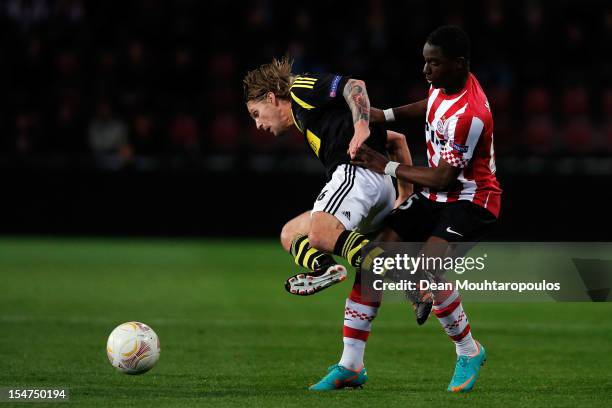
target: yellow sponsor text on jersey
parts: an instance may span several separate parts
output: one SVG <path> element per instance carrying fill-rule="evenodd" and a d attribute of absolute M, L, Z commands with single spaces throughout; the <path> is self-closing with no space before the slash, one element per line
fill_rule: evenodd
<path fill-rule="evenodd" d="M 321 142 L 320 138 L 318 137 L 313 133 L 309 130 L 307 130 L 306 133 L 306 137 L 309 144 L 311 148 L 317 156 L 318 158 Z"/>

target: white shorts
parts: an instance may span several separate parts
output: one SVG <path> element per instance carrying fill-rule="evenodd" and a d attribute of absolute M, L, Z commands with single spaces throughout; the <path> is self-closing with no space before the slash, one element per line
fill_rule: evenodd
<path fill-rule="evenodd" d="M 347 230 L 354 230 L 366 234 L 374 231 L 380 228 L 385 217 L 391 212 L 396 196 L 395 190 L 390 176 L 378 174 L 369 170 L 348 164 L 341 164 L 335 170 L 330 181 L 324 186 L 314 204 L 311 214 L 317 212 L 325 212 L 335 216 Z"/>

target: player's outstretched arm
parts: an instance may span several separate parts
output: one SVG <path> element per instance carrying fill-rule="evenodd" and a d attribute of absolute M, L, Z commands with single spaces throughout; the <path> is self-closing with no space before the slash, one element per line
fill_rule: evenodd
<path fill-rule="evenodd" d="M 401 163 L 401 164 L 412 165 L 412 160 L 410 151 L 407 144 L 405 135 L 400 133 L 388 130 L 387 133 L 387 149 L 390 155 L 391 160 Z M 409 196 L 413 194 L 413 184 L 409 182 L 401 180 L 398 180 L 397 184 L 398 186 L 398 196 L 393 207 L 395 208 L 404 202 Z"/>
<path fill-rule="evenodd" d="M 376 109 L 376 121 L 382 121 L 391 122 L 397 119 L 422 118 L 427 113 L 427 98 L 419 101 L 398 107 L 381 110 Z"/>
<path fill-rule="evenodd" d="M 355 79 L 349 79 L 346 84 L 343 90 L 343 95 L 352 113 L 354 126 L 354 134 L 349 144 L 348 154 L 353 158 L 357 150 L 367 139 L 370 134 L 369 126 L 370 116 L 370 103 L 366 88 L 364 81 Z"/>
<path fill-rule="evenodd" d="M 371 107 L 370 110 L 370 123 L 384 123 L 385 121 L 385 117 L 383 111 L 383 110 L 377 108 Z"/>
<path fill-rule="evenodd" d="M 381 174 L 388 174 L 400 180 L 420 185 L 437 190 L 443 190 L 449 186 L 458 176 L 462 169 L 454 167 L 444 160 L 440 159 L 438 166 L 433 168 L 407 165 L 392 162 L 386 157 L 364 144 L 358 151 L 351 163 L 366 168 Z"/>

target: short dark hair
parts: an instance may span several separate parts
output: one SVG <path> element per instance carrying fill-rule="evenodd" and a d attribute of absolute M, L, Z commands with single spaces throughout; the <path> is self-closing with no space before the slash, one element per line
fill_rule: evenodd
<path fill-rule="evenodd" d="M 470 41 L 466 32 L 458 26 L 446 25 L 447 26 L 442 26 L 433 31 L 427 38 L 427 43 L 440 48 L 446 57 L 453 58 L 464 57 L 468 62 L 470 59 Z"/>

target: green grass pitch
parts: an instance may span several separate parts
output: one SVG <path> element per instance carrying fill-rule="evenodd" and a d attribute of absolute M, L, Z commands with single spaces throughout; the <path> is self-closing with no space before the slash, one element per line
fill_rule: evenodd
<path fill-rule="evenodd" d="M 417 327 L 408 305 L 397 303 L 384 304 L 373 326 L 365 358 L 370 380 L 364 389 L 322 393 L 307 392 L 306 387 L 320 378 L 340 356 L 343 307 L 352 279 L 315 296 L 302 298 L 285 293 L 282 282 L 297 269 L 287 254 L 273 241 L 243 241 L 103 239 L 32 239 L 7 237 L 0 240 L 0 387 L 69 387 L 71 395 L 69 406 L 154 406 L 347 407 L 364 406 L 407 407 L 430 406 L 476 407 L 609 407 L 612 394 L 612 307 L 611 303 L 465 304 L 475 336 L 487 347 L 488 360 L 472 394 L 454 395 L 445 391 L 454 366 L 454 348 L 433 317 L 422 327 Z M 151 324 L 161 338 L 162 352 L 158 366 L 143 376 L 129 376 L 113 370 L 104 353 L 107 336 L 116 325 L 133 319 Z"/>

